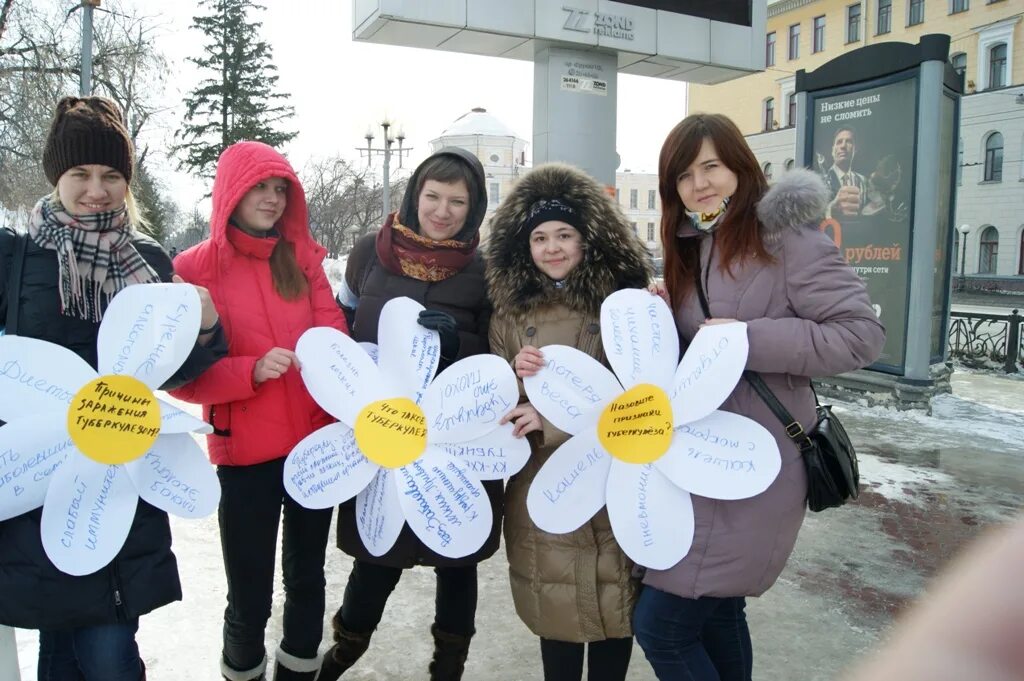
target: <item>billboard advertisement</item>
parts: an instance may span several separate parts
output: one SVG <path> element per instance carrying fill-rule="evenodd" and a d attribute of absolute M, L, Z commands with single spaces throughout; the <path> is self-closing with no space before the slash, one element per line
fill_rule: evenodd
<path fill-rule="evenodd" d="M 832 236 L 846 260 L 865 281 L 876 313 L 886 328 L 887 338 L 881 356 L 873 368 L 900 374 L 905 364 L 909 285 L 917 104 L 917 78 L 912 76 L 877 81 L 838 93 L 816 93 L 809 96 L 809 110 L 813 116 L 806 163 L 822 175 L 830 194 L 829 210 L 821 228 Z"/>

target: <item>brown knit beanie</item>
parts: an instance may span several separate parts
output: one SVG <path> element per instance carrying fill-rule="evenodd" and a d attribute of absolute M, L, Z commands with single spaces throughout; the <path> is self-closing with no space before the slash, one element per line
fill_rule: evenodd
<path fill-rule="evenodd" d="M 116 103 L 106 97 L 65 97 L 59 102 L 45 145 L 43 155 L 43 167 L 48 180 L 55 186 L 61 176 L 69 169 L 79 165 L 96 164 L 109 166 L 121 172 L 129 183 L 132 178 L 134 162 L 132 144 L 120 109 Z"/>

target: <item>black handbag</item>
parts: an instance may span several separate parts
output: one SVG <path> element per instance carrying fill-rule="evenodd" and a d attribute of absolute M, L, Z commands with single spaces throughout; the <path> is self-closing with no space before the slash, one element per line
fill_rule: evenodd
<path fill-rule="evenodd" d="M 808 478 L 807 504 L 810 510 L 816 512 L 843 505 L 850 499 L 857 499 L 859 492 L 859 469 L 855 450 L 844 428 L 836 415 L 832 413 L 830 405 L 821 405 L 815 392 L 816 410 L 816 424 L 809 432 L 787 411 L 758 373 L 747 371 L 743 375 L 784 426 L 787 435 L 797 446 L 801 452 Z"/>
<path fill-rule="evenodd" d="M 836 415 L 832 413 L 831 405 L 821 405 L 813 388 L 816 405 L 816 423 L 808 433 L 778 399 L 759 374 L 751 371 L 744 371 L 743 376 L 764 401 L 784 427 L 787 435 L 797 446 L 801 453 L 808 479 L 807 505 L 810 510 L 816 512 L 843 505 L 850 499 L 857 499 L 859 492 L 859 469 L 855 450 L 844 428 Z M 711 318 L 709 306 L 698 271 L 696 278 L 696 289 L 703 313 L 706 318 Z"/>

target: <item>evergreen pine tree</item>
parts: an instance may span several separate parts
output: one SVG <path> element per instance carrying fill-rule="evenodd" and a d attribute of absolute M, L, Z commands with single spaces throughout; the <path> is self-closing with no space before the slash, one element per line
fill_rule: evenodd
<path fill-rule="evenodd" d="M 278 78 L 269 45 L 257 37 L 262 23 L 249 19 L 250 10 L 262 11 L 264 7 L 251 0 L 200 0 L 200 6 L 210 9 L 208 15 L 194 17 L 192 27 L 204 31 L 209 40 L 203 49 L 203 56 L 189 59 L 210 75 L 200 82 L 196 90 L 184 101 L 186 108 L 183 125 L 175 134 L 179 141 L 174 148 L 181 158 L 179 169 L 192 171 L 204 177 L 213 177 L 217 158 L 225 148 L 240 140 L 257 140 L 276 147 L 294 138 L 298 132 L 283 132 L 276 126 L 294 115 L 293 108 L 281 102 L 289 96 L 275 91 Z"/>

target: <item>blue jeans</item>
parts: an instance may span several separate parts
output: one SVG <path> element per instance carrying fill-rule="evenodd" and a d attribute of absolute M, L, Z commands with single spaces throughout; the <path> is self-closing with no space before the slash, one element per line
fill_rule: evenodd
<path fill-rule="evenodd" d="M 695 599 L 684 598 L 649 587 L 644 587 L 634 610 L 634 634 L 660 681 L 750 681 L 752 672 L 752 647 L 744 611 L 745 599 L 741 597 L 722 598 L 706 597 Z"/>
<path fill-rule="evenodd" d="M 135 637 L 138 627 L 138 618 L 123 623 L 59 630 L 44 630 L 39 632 L 38 681 L 139 681 L 142 677 L 142 665 Z"/>

